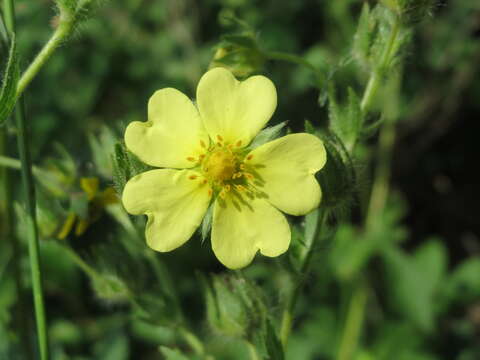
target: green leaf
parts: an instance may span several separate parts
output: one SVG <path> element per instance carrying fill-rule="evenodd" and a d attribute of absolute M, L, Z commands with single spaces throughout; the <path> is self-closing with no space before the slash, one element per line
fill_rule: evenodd
<path fill-rule="evenodd" d="M 257 147 L 275 139 L 279 137 L 281 131 L 285 126 L 287 124 L 287 120 L 274 126 L 268 127 L 264 129 L 254 138 L 249 147 L 253 149 Z"/>
<path fill-rule="evenodd" d="M 374 32 L 376 28 L 376 19 L 371 15 L 369 3 L 365 2 L 363 6 L 356 33 L 355 32 L 354 40 L 352 48 L 353 55 L 359 63 L 363 66 L 369 66 L 369 60 L 370 48 L 372 43 L 372 39 L 374 36 Z"/>
<path fill-rule="evenodd" d="M 447 272 L 447 256 L 445 246 L 437 239 L 432 239 L 420 246 L 416 251 L 414 255 L 418 267 L 423 272 L 423 276 L 425 280 L 425 284 L 428 286 L 428 290 L 433 293 L 437 289 L 440 287 Z"/>
<path fill-rule="evenodd" d="M 466 260 L 456 267 L 455 269 L 447 279 L 443 290 L 449 302 L 459 302 L 468 303 L 477 300 L 480 296 L 480 257 L 473 257 Z"/>
<path fill-rule="evenodd" d="M 348 99 L 346 104 L 343 105 L 337 104 L 335 90 L 332 86 L 329 95 L 329 108 L 330 128 L 342 141 L 346 149 L 351 152 L 353 149 L 362 130 L 363 118 L 363 113 L 361 109 L 361 103 L 359 98 L 353 89 L 349 87 L 348 90 Z"/>
<path fill-rule="evenodd" d="M 191 360 L 191 358 L 184 355 L 178 350 L 176 349 L 172 349 L 165 346 L 160 346 L 160 351 L 165 358 L 167 360 Z"/>
<path fill-rule="evenodd" d="M 314 125 L 308 120 L 305 120 L 304 125 L 305 131 L 310 134 L 315 134 L 316 132 Z"/>
<path fill-rule="evenodd" d="M 421 330 L 426 331 L 432 331 L 434 327 L 435 313 L 438 307 L 436 305 L 436 293 L 440 288 L 440 280 L 435 284 L 431 284 L 432 278 L 431 274 L 426 273 L 428 267 L 435 275 L 433 276 L 438 278 L 444 261 L 438 249 L 437 245 L 429 245 L 424 248 L 420 248 L 418 256 L 409 256 L 398 248 L 392 247 L 384 252 L 384 258 L 389 292 L 392 296 L 390 300 L 398 312 L 402 313 L 406 317 Z"/>
<path fill-rule="evenodd" d="M 17 98 L 16 93 L 17 84 L 19 79 L 19 70 L 17 54 L 16 49 L 16 43 L 15 36 L 12 34 L 9 54 L 7 63 L 2 82 L 2 86 L 0 92 L 0 126 L 5 122 L 12 112 L 16 103 Z"/>

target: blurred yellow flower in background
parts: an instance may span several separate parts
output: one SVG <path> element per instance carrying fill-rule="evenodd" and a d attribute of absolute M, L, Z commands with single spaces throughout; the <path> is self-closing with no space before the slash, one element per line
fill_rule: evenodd
<path fill-rule="evenodd" d="M 96 177 L 82 177 L 80 180 L 80 187 L 86 197 L 87 203 L 87 207 L 86 216 L 82 217 L 72 211 L 69 212 L 66 219 L 57 235 L 57 238 L 64 239 L 69 235 L 75 224 L 75 235 L 79 236 L 83 235 L 90 225 L 99 220 L 106 206 L 113 204 L 118 203 L 118 198 L 113 187 L 107 187 L 102 191 L 99 190 L 99 179 Z"/>
<path fill-rule="evenodd" d="M 249 265 L 258 250 L 261 254 L 272 257 L 280 255 L 288 249 L 291 236 L 289 224 L 280 210 L 290 215 L 303 215 L 318 207 L 321 197 L 321 189 L 313 175 L 325 165 L 326 154 L 323 144 L 316 136 L 304 133 L 287 135 L 252 149 L 249 145 L 271 117 L 277 105 L 277 96 L 274 84 L 265 76 L 253 76 L 242 82 L 236 80 L 232 73 L 223 68 L 213 68 L 202 77 L 197 88 L 196 106 L 185 94 L 171 88 L 159 90 L 148 100 L 148 122 L 131 122 L 125 131 L 126 147 L 147 165 L 163 168 L 144 172 L 130 179 L 124 188 L 122 199 L 125 209 L 133 215 L 147 214 L 146 237 L 148 245 L 155 250 L 163 252 L 171 251 L 185 243 L 200 225 L 210 205 L 213 201 L 212 248 L 217 258 L 228 268 L 237 269 Z"/>

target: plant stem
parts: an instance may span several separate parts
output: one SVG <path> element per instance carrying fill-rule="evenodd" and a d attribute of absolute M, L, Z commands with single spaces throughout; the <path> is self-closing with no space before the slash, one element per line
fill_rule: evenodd
<path fill-rule="evenodd" d="M 73 30 L 74 24 L 72 20 L 65 21 L 61 21 L 54 33 L 22 75 L 17 85 L 16 97 L 19 97 L 51 56 L 54 52 L 70 35 Z"/>
<path fill-rule="evenodd" d="M 261 360 L 256 349 L 254 345 L 253 346 L 250 342 L 246 342 L 247 347 L 249 351 L 249 359 L 252 360 Z"/>
<path fill-rule="evenodd" d="M 26 205 L 26 225 L 32 285 L 37 332 L 41 360 L 48 360 L 49 356 L 47 329 L 42 286 L 41 268 L 39 254 L 38 231 L 36 221 L 36 213 L 35 192 L 29 144 L 27 140 L 29 138 L 26 125 L 23 100 L 20 98 L 16 108 L 15 116 L 17 125 L 18 135 L 18 146 L 20 157 L 22 182 Z M 15 16 L 13 0 L 4 0 L 3 5 L 5 20 L 9 34 L 15 34 Z"/>
<path fill-rule="evenodd" d="M 363 280 L 356 287 L 351 297 L 346 320 L 345 327 L 343 332 L 338 354 L 337 356 L 337 360 L 346 360 L 350 359 L 354 353 L 362 327 L 364 317 L 365 307 L 367 300 L 367 290 Z"/>
<path fill-rule="evenodd" d="M 371 106 L 374 99 L 379 89 L 382 79 L 382 72 L 387 66 L 391 59 L 393 55 L 393 51 L 395 43 L 399 34 L 400 26 L 400 22 L 398 18 L 397 18 L 391 30 L 387 45 L 385 49 L 381 58 L 380 63 L 372 72 L 363 96 L 361 103 L 361 108 L 363 112 L 367 112 Z"/>
<path fill-rule="evenodd" d="M 0 155 L 0 167 L 4 167 L 17 170 L 21 170 L 22 166 L 20 160 L 6 156 Z M 32 171 L 35 176 L 40 176 L 47 175 L 47 174 L 44 170 L 33 165 L 32 166 Z"/>
<path fill-rule="evenodd" d="M 375 220 L 380 212 L 383 211 L 388 196 L 390 176 L 391 164 L 392 148 L 395 142 L 395 123 L 392 121 L 386 121 L 380 130 L 379 140 L 377 152 L 378 156 L 378 163 L 375 170 L 375 175 L 372 187 L 366 221 L 366 226 L 370 228 L 374 226 Z"/>
<path fill-rule="evenodd" d="M 321 210 L 318 210 L 318 217 L 313 234 L 311 243 L 310 243 L 304 259 L 300 269 L 300 275 L 293 290 L 286 303 L 282 316 L 280 332 L 280 340 L 285 350 L 293 323 L 295 307 L 302 290 L 304 286 L 310 270 L 311 261 L 316 247 L 316 242 L 319 237 L 319 234 L 325 218 L 325 212 Z"/>
<path fill-rule="evenodd" d="M 205 351 L 203 343 L 198 339 L 198 337 L 184 327 L 178 327 L 177 330 L 179 334 L 191 348 L 197 355 L 205 355 Z"/>
<path fill-rule="evenodd" d="M 33 350 L 31 346 L 28 317 L 28 311 L 24 299 L 22 295 L 24 287 L 22 281 L 22 272 L 20 263 L 21 259 L 21 250 L 19 240 L 15 235 L 13 230 L 13 206 L 12 195 L 13 191 L 11 175 L 8 168 L 0 169 L 0 238 L 10 240 L 13 257 L 12 259 L 15 284 L 15 288 L 17 296 L 16 316 L 21 340 L 25 346 L 22 346 L 23 355 L 27 358 L 33 358 Z M 0 130 L 0 153 L 8 153 L 8 149 L 6 129 L 4 128 Z"/>
<path fill-rule="evenodd" d="M 268 59 L 284 61 L 297 64 L 305 67 L 311 70 L 315 74 L 316 78 L 317 84 L 319 84 L 321 80 L 321 75 L 318 68 L 306 60 L 302 57 L 292 54 L 281 52 L 266 52 L 262 54 Z"/>
<path fill-rule="evenodd" d="M 21 171 L 23 188 L 25 194 L 26 206 L 26 223 L 32 283 L 35 313 L 40 353 L 40 358 L 43 360 L 49 359 L 49 354 L 46 319 L 42 285 L 42 281 L 41 266 L 39 254 L 38 231 L 36 220 L 36 206 L 34 181 L 32 171 L 29 145 L 27 140 L 28 136 L 27 131 L 22 98 L 17 106 L 15 115 L 18 129 L 18 145 L 22 167 Z"/>

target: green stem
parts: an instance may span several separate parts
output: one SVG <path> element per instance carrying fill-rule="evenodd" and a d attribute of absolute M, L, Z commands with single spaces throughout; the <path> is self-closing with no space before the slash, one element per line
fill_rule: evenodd
<path fill-rule="evenodd" d="M 73 250 L 68 246 L 66 245 L 63 247 L 66 253 L 75 264 L 81 269 L 90 277 L 93 279 L 101 279 L 101 275 L 92 267 L 87 263 Z"/>
<path fill-rule="evenodd" d="M 266 52 L 262 54 L 268 59 L 273 60 L 285 61 L 292 63 L 303 66 L 309 69 L 315 74 L 317 83 L 319 84 L 321 80 L 321 75 L 318 68 L 306 60 L 302 57 L 292 54 L 280 52 Z"/>
<path fill-rule="evenodd" d="M 21 257 L 21 247 L 18 239 L 13 232 L 13 206 L 12 195 L 13 191 L 11 175 L 8 168 L 0 169 L 0 238 L 9 240 L 11 245 L 13 256 L 12 261 L 15 286 L 17 297 L 16 318 L 18 322 L 19 333 L 23 343 L 22 350 L 25 358 L 33 358 L 33 350 L 31 346 L 28 317 L 28 311 L 24 299 L 22 295 L 24 286 L 22 282 Z M 0 129 L 0 153 L 8 153 L 7 136 L 5 128 Z"/>
<path fill-rule="evenodd" d="M 35 77 L 43 66 L 59 46 L 69 37 L 73 30 L 74 26 L 74 22 L 71 20 L 61 20 L 59 25 L 51 37 L 22 75 L 17 85 L 17 89 L 16 96 L 19 97 L 30 83 Z"/>
<path fill-rule="evenodd" d="M 38 232 L 36 221 L 35 187 L 32 172 L 32 165 L 29 144 L 27 140 L 29 138 L 26 125 L 23 100 L 20 98 L 16 108 L 15 116 L 17 125 L 18 135 L 18 146 L 20 157 L 22 182 L 26 205 L 26 226 L 32 285 L 37 333 L 41 360 L 49 360 L 49 354 L 46 319 L 42 285 L 42 279 L 39 253 Z M 15 16 L 13 0 L 4 0 L 3 7 L 7 29 L 10 34 L 15 34 Z"/>
<path fill-rule="evenodd" d="M 357 285 L 350 300 L 344 331 L 343 331 L 339 349 L 337 356 L 337 360 L 350 360 L 355 351 L 362 327 L 363 323 L 366 301 L 367 303 L 367 289 L 363 281 Z"/>
<path fill-rule="evenodd" d="M 250 342 L 246 342 L 246 343 L 249 353 L 250 360 L 261 360 L 260 356 L 259 356 L 257 351 L 254 345 L 253 346 Z"/>
<path fill-rule="evenodd" d="M 191 348 L 197 355 L 205 355 L 205 349 L 203 344 L 198 338 L 198 337 L 184 327 L 178 327 L 177 330 L 179 334 Z"/>
<path fill-rule="evenodd" d="M 313 231 L 312 240 L 309 246 L 299 272 L 300 274 L 295 286 L 285 305 L 282 316 L 280 331 L 280 339 L 284 349 L 286 348 L 293 322 L 296 304 L 305 284 L 310 268 L 311 262 L 316 246 L 316 242 L 319 237 L 319 233 L 323 224 L 325 217 L 324 211 L 320 210 L 318 212 L 318 220 Z"/>
<path fill-rule="evenodd" d="M 22 166 L 20 160 L 6 156 L 0 155 L 0 167 L 4 167 L 17 170 L 21 170 Z M 44 170 L 40 168 L 33 165 L 32 164 L 32 169 L 33 175 L 38 176 L 46 176 L 48 173 Z"/>
<path fill-rule="evenodd" d="M 18 145 L 22 167 L 21 171 L 23 188 L 25 194 L 26 206 L 26 225 L 28 241 L 28 247 L 31 272 L 35 314 L 40 353 L 40 358 L 43 360 L 49 359 L 49 354 L 46 319 L 42 285 L 42 279 L 40 259 L 39 253 L 38 232 L 36 221 L 36 206 L 34 181 L 32 171 L 29 145 L 27 140 L 28 136 L 27 131 L 22 98 L 17 105 L 15 116 L 18 130 Z"/>
<path fill-rule="evenodd" d="M 378 165 L 376 166 L 374 180 L 370 197 L 368 210 L 366 220 L 366 225 L 371 228 L 374 224 L 378 214 L 383 211 L 388 196 L 390 176 L 392 150 L 395 140 L 395 123 L 392 121 L 386 121 L 380 131 L 378 147 L 377 151 L 378 157 Z"/>
<path fill-rule="evenodd" d="M 400 22 L 397 17 L 394 24 L 389 37 L 387 45 L 385 49 L 381 58 L 380 63 L 372 72 L 361 102 L 361 108 L 363 112 L 367 112 L 371 106 L 377 94 L 382 81 L 382 71 L 386 68 L 388 64 L 392 59 L 394 46 L 400 31 Z"/>

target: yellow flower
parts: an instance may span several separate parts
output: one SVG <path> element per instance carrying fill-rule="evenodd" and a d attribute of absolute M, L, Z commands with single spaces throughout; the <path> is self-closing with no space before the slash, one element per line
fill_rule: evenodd
<path fill-rule="evenodd" d="M 80 186 L 88 202 L 88 207 L 86 216 L 84 219 L 71 210 L 56 237 L 62 240 L 68 236 L 76 222 L 75 231 L 75 235 L 78 237 L 84 234 L 88 227 L 95 222 L 100 219 L 104 209 L 106 206 L 118 203 L 118 199 L 114 189 L 110 187 L 105 188 L 103 191 L 99 191 L 99 179 L 95 177 L 82 177 L 80 180 Z"/>
<path fill-rule="evenodd" d="M 253 76 L 240 83 L 226 68 L 213 68 L 202 77 L 197 88 L 196 106 L 183 93 L 171 88 L 159 90 L 148 100 L 148 122 L 133 122 L 126 128 L 125 139 L 127 148 L 148 165 L 164 168 L 147 171 L 130 179 L 126 185 L 122 197 L 123 204 L 128 212 L 135 215 L 147 214 L 146 239 L 149 247 L 161 252 L 171 251 L 185 243 L 199 226 L 211 202 L 213 202 L 213 213 L 211 243 L 216 257 L 228 268 L 235 269 L 248 266 L 259 249 L 261 254 L 272 257 L 280 255 L 288 249 L 291 236 L 289 225 L 285 217 L 279 210 L 292 215 L 303 215 L 318 207 L 321 197 L 321 189 L 313 175 L 325 165 L 326 154 L 323 144 L 317 137 L 304 133 L 287 135 L 252 149 L 248 145 L 270 119 L 277 105 L 276 89 L 271 81 L 263 76 Z"/>

